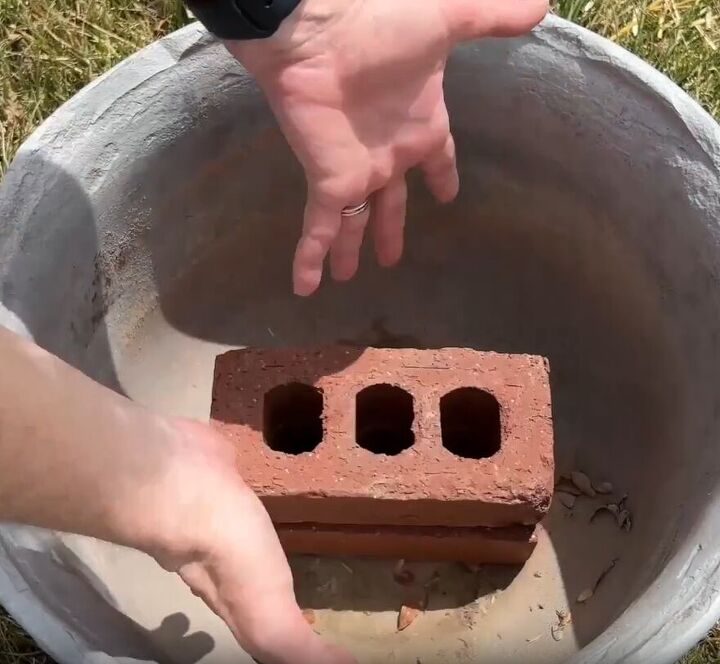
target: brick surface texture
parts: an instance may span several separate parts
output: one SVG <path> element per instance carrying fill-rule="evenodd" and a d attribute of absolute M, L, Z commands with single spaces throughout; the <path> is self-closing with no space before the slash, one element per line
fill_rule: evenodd
<path fill-rule="evenodd" d="M 455 528 L 454 537 L 476 542 L 490 539 L 521 543 L 509 558 L 530 555 L 533 527 L 548 510 L 553 490 L 553 441 L 548 362 L 539 356 L 498 354 L 453 348 L 430 350 L 331 347 L 300 351 L 289 349 L 231 351 L 217 357 L 211 411 L 212 424 L 236 444 L 239 473 L 259 495 L 291 550 L 307 548 L 308 530 L 321 533 L 326 551 L 333 552 L 332 535 L 344 530 L 346 542 L 353 538 L 359 550 L 373 549 L 372 541 L 392 526 L 405 544 L 390 547 L 394 552 L 421 535 L 430 543 L 439 536 L 429 531 L 400 529 L 428 527 Z M 499 528 L 494 534 L 461 530 L 474 527 Z"/>

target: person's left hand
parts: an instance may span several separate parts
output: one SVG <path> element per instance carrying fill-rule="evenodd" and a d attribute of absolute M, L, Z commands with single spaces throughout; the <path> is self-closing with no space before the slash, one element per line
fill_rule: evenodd
<path fill-rule="evenodd" d="M 514 36 L 528 31 L 542 19 L 548 9 L 546 0 L 303 0 L 271 39 L 246 42 L 227 42 L 228 49 L 252 72 L 267 95 L 287 139 L 303 166 L 309 185 L 302 237 L 297 248 L 294 266 L 294 287 L 297 294 L 310 295 L 321 283 L 324 260 L 329 252 L 332 275 L 339 280 L 349 280 L 356 272 L 365 229 L 369 222 L 374 234 L 377 257 L 382 266 L 395 265 L 402 255 L 407 192 L 406 171 L 418 165 L 425 173 L 427 184 L 439 201 L 449 202 L 457 195 L 459 182 L 455 159 L 455 149 L 443 95 L 443 75 L 448 54 L 457 42 L 488 36 Z M 342 209 L 362 203 L 370 197 L 371 211 L 343 219 Z"/>

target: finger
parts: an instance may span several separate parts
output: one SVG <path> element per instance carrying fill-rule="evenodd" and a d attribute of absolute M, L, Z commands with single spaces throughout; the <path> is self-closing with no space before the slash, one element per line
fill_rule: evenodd
<path fill-rule="evenodd" d="M 266 615 L 260 614 L 252 617 L 263 627 L 258 627 L 252 643 L 251 653 L 255 659 L 263 664 L 356 664 L 354 658 L 344 650 L 329 643 L 316 634 L 297 607 L 284 609 L 279 605 L 273 604 Z"/>
<path fill-rule="evenodd" d="M 366 227 L 370 217 L 370 208 L 361 213 L 350 217 L 342 217 L 339 232 L 331 248 L 331 272 L 334 279 L 341 281 L 350 280 L 358 270 L 360 252 Z"/>
<path fill-rule="evenodd" d="M 465 41 L 488 36 L 505 37 L 518 36 L 527 33 L 545 17 L 549 8 L 548 0 L 469 0 L 447 0 L 446 8 L 451 31 L 457 41 Z"/>
<path fill-rule="evenodd" d="M 256 496 L 245 487 L 232 486 L 225 497 L 225 504 L 218 504 L 217 513 L 209 518 L 208 523 L 214 544 L 197 559 L 182 564 L 176 570 L 196 595 L 200 596 L 226 623 L 243 649 L 264 664 L 356 664 L 351 656 L 321 639 L 305 619 L 295 599 L 292 575 L 282 548 L 269 516 Z M 241 529 L 229 526 L 238 514 L 242 514 Z"/>
<path fill-rule="evenodd" d="M 399 261 L 403 253 L 404 235 L 407 201 L 407 185 L 404 175 L 393 179 L 381 190 L 376 193 L 373 200 L 372 223 L 376 254 L 380 265 L 384 267 L 391 267 Z"/>
<path fill-rule="evenodd" d="M 448 134 L 446 141 L 442 147 L 429 155 L 421 165 L 423 171 L 425 175 L 426 184 L 435 197 L 442 203 L 450 202 L 457 196 L 459 188 L 459 177 L 457 169 L 455 144 L 452 135 Z"/>
<path fill-rule="evenodd" d="M 310 194 L 305 210 L 303 235 L 298 244 L 294 259 L 293 274 L 294 290 L 297 295 L 306 296 L 310 295 L 319 287 L 322 277 L 324 260 L 339 232 L 341 219 L 339 210 L 320 203 Z"/>

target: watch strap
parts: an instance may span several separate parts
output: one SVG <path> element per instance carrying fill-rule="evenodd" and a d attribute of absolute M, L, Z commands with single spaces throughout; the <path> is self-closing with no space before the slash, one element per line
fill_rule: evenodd
<path fill-rule="evenodd" d="M 274 34 L 284 19 L 291 14 L 301 0 L 185 0 L 193 14 L 207 29 L 221 39 L 230 40 L 242 40 L 267 38 Z"/>

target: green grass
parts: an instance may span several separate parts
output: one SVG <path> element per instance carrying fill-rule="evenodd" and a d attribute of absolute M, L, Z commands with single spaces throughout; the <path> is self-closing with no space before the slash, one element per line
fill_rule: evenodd
<path fill-rule="evenodd" d="M 13 620 L 2 611 L 0 606 L 0 664 L 52 664 L 52 660 L 44 654 Z"/>
<path fill-rule="evenodd" d="M 0 0 L 0 175 L 4 171 L 19 145 L 30 132 L 59 105 L 95 77 L 156 38 L 180 26 L 186 18 L 179 0 Z"/>
<path fill-rule="evenodd" d="M 679 664 L 720 664 L 720 625 L 709 634 L 706 640 L 690 653 L 683 658 Z"/>
<path fill-rule="evenodd" d="M 95 77 L 152 40 L 182 25 L 186 19 L 179 0 L 0 0 L 0 176 L 4 172 L 18 147 L 31 131 L 60 104 Z M 557 13 L 586 26 L 634 52 L 668 75 L 698 100 L 714 117 L 720 117 L 720 0 L 556 0 L 554 9 Z M 19 627 L 0 610 L 0 664 L 52 664 Z M 719 627 L 699 646 L 683 660 L 683 664 L 720 664 L 720 631 Z"/>
<path fill-rule="evenodd" d="M 651 2 L 634 0 L 559 0 L 555 6 L 558 13 L 591 29 L 619 44 L 648 61 L 695 97 L 716 118 L 720 117 L 720 0 L 655 0 Z"/>

